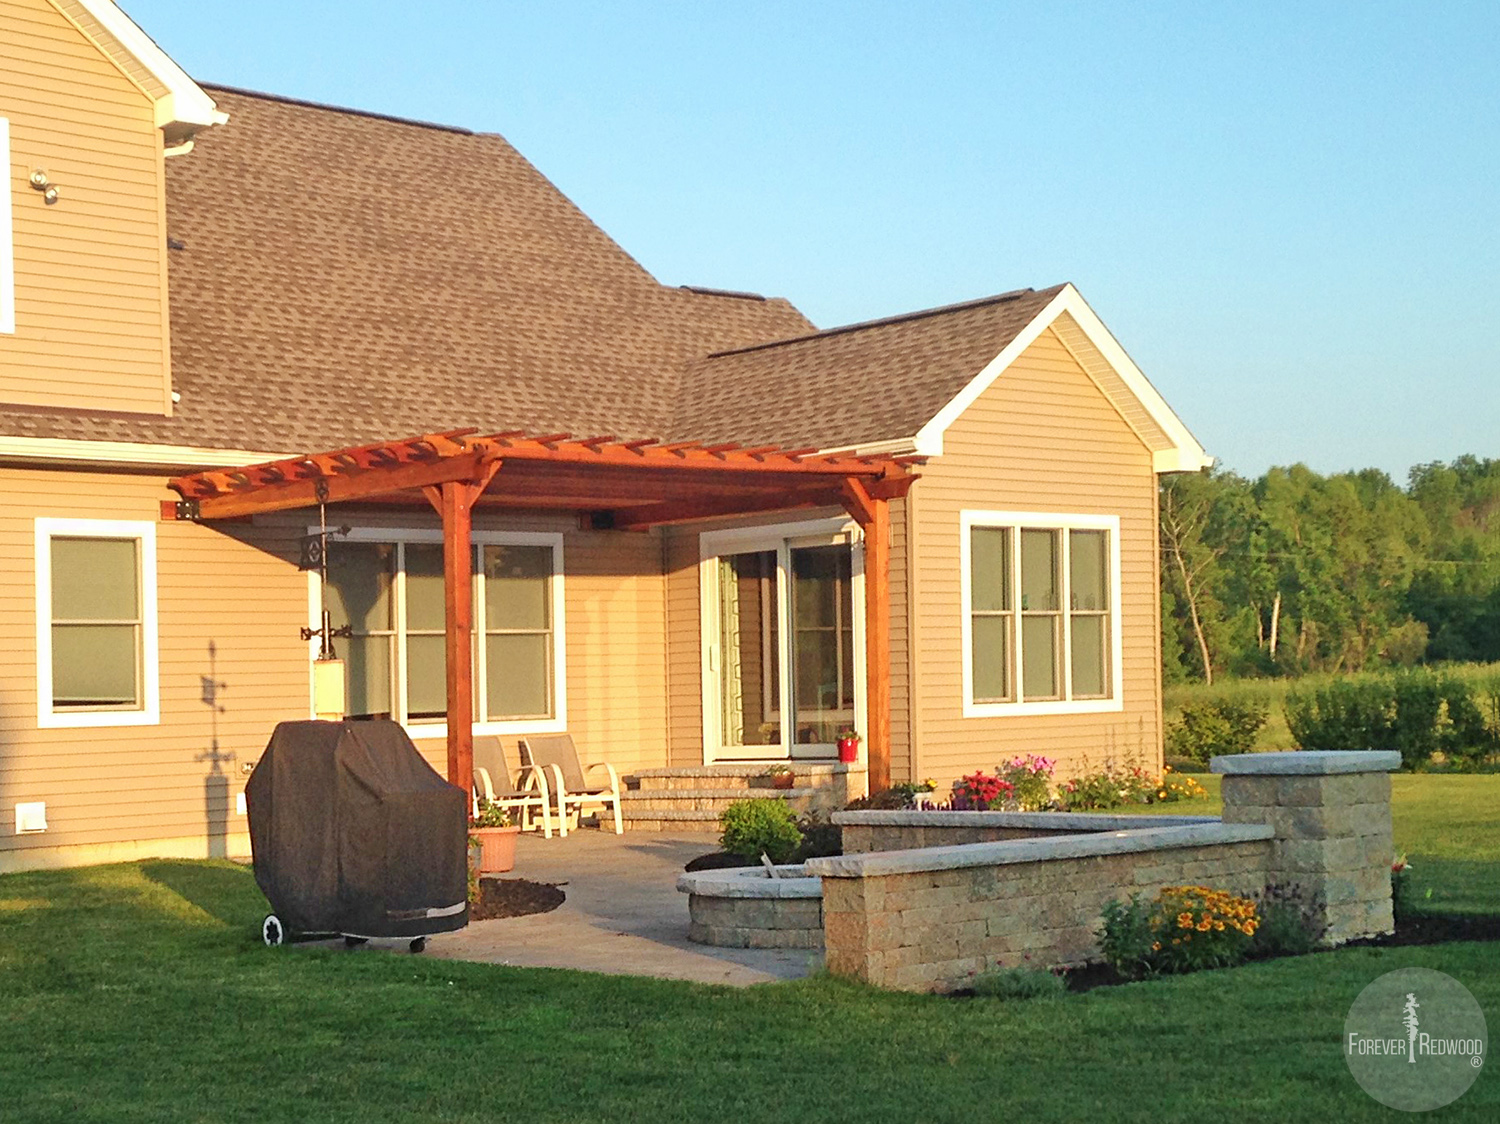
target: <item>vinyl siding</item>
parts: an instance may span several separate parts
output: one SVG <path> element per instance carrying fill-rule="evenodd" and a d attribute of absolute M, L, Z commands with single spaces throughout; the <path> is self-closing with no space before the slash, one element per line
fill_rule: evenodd
<path fill-rule="evenodd" d="M 243 835 L 246 820 L 233 814 L 234 794 L 244 787 L 240 765 L 256 760 L 276 722 L 309 716 L 308 646 L 298 635 L 308 618 L 309 579 L 296 569 L 297 541 L 309 523 L 309 512 L 287 513 L 260 523 L 157 523 L 161 723 L 156 726 L 41 730 L 36 725 L 34 519 L 39 516 L 157 521 L 159 500 L 171 498 L 158 476 L 0 468 L 0 867 L 17 850 L 197 838 L 209 854 L 210 811 L 232 836 Z M 659 536 L 579 532 L 572 520 L 478 515 L 477 528 L 564 531 L 568 723 L 586 760 L 608 760 L 622 771 L 666 764 L 665 612 Z M 436 515 L 420 510 L 330 510 L 331 524 L 437 528 Z M 14 833 L 14 803 L 45 799 L 50 830 L 18 838 Z M 418 747 L 439 772 L 446 772 L 446 745 L 442 739 L 418 739 Z M 205 678 L 219 683 L 217 711 L 202 701 Z M 206 754 L 230 755 L 216 778 Z"/>
<path fill-rule="evenodd" d="M 1161 761 L 1161 719 L 1156 482 L 1150 453 L 1050 328 L 947 430 L 944 455 L 925 465 L 913 492 L 916 584 L 914 610 L 919 691 L 915 719 L 921 772 L 945 783 L 975 769 L 989 770 L 1015 754 L 1032 752 L 1060 758 L 1059 775 L 1116 760 L 1136 759 L 1153 768 Z M 1106 713 L 964 718 L 962 711 L 962 678 L 959 514 L 965 509 L 1119 515 L 1120 521 L 1123 711 Z"/>
<path fill-rule="evenodd" d="M 0 10 L 0 115 L 10 121 L 11 151 L 8 182 L 13 212 L 16 333 L 0 336 L 0 403 L 170 414 L 169 340 L 166 298 L 166 236 L 162 146 L 151 99 L 47 0 L 9 0 Z M 32 169 L 44 169 L 60 191 L 60 202 L 49 207 L 27 181 Z"/>

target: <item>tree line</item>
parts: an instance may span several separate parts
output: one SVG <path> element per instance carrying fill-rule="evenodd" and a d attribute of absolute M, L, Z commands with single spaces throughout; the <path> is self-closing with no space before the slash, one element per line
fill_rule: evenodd
<path fill-rule="evenodd" d="M 1500 460 L 1465 457 L 1413 467 L 1403 488 L 1378 469 L 1322 475 L 1302 465 L 1273 468 L 1253 481 L 1225 470 L 1162 476 L 1159 493 L 1164 667 L 1167 682 L 1231 675 L 1295 675 L 1310 672 L 1348 672 L 1445 660 L 1500 660 Z"/>

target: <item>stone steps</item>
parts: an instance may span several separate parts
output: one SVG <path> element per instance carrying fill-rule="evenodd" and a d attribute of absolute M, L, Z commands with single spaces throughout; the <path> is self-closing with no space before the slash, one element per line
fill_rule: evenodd
<path fill-rule="evenodd" d="M 750 799 L 785 801 L 799 817 L 816 809 L 827 812 L 844 807 L 852 787 L 863 792 L 864 770 L 833 762 L 793 762 L 794 788 L 774 789 L 765 771 L 769 763 L 752 762 L 639 770 L 622 778 L 621 814 L 628 831 L 693 831 L 718 832 L 718 814 L 735 801 Z"/>
<path fill-rule="evenodd" d="M 746 763 L 705 766 L 638 770 L 625 779 L 631 787 L 643 790 L 666 790 L 712 788 L 756 789 L 770 787 L 765 771 L 768 765 Z M 839 766 L 826 762 L 792 763 L 796 783 L 803 786 L 817 786 L 833 782 Z"/>
<path fill-rule="evenodd" d="M 709 810 L 717 813 L 733 803 L 748 799 L 778 799 L 787 801 L 797 811 L 806 811 L 820 790 L 813 787 L 797 787 L 785 789 L 730 787 L 663 790 L 645 789 L 622 791 L 622 814 L 627 810 L 651 811 L 677 809 L 684 810 Z"/>

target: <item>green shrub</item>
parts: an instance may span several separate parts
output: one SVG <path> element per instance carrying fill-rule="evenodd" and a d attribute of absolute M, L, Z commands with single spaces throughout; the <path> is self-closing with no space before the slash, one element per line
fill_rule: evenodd
<path fill-rule="evenodd" d="M 1242 962 L 1259 925 L 1256 902 L 1203 886 L 1165 887 L 1150 901 L 1136 894 L 1127 901 L 1113 901 L 1104 908 L 1100 944 L 1106 959 L 1123 977 L 1137 979 L 1165 973 L 1181 973 Z"/>
<path fill-rule="evenodd" d="M 724 851 L 755 861 L 764 853 L 775 863 L 785 863 L 792 858 L 802 843 L 802 836 L 790 807 L 783 801 L 775 799 L 747 799 L 734 802 L 722 811 L 719 818 L 721 832 L 720 845 Z"/>
<path fill-rule="evenodd" d="M 856 798 L 845 805 L 845 810 L 855 811 L 862 810 L 901 810 L 913 807 L 914 786 L 906 785 L 900 785 L 876 791 L 866 796 Z"/>
<path fill-rule="evenodd" d="M 1273 884 L 1257 897 L 1259 923 L 1252 937 L 1247 955 L 1253 958 L 1265 958 L 1304 954 L 1313 950 L 1324 936 L 1324 926 L 1319 922 L 1316 904 L 1297 884 Z"/>
<path fill-rule="evenodd" d="M 1487 717 L 1467 682 L 1453 675 L 1423 668 L 1391 675 L 1358 679 L 1336 680 L 1309 690 L 1288 692 L 1284 711 L 1296 747 L 1307 750 L 1397 750 L 1406 769 L 1421 768 L 1438 751 L 1459 763 L 1473 765 L 1500 748 L 1500 731 Z"/>
<path fill-rule="evenodd" d="M 1107 810 L 1127 804 L 1149 803 L 1158 791 L 1157 780 L 1138 765 L 1121 765 L 1110 763 L 1098 770 L 1084 773 L 1065 782 L 1057 787 L 1057 802 L 1060 810 L 1074 812 Z"/>
<path fill-rule="evenodd" d="M 1247 753 L 1253 750 L 1258 733 L 1268 719 L 1269 707 L 1265 702 L 1251 697 L 1239 698 L 1216 698 L 1183 704 L 1179 717 L 1167 723 L 1165 739 L 1167 754 L 1206 763 L 1212 756 Z"/>
<path fill-rule="evenodd" d="M 842 843 L 841 828 L 819 813 L 813 812 L 800 819 L 797 825 L 802 837 L 802 842 L 794 857 L 797 862 L 814 857 L 836 856 L 842 854 Z"/>
<path fill-rule="evenodd" d="M 1018 1000 L 1055 997 L 1065 994 L 1067 990 L 1066 980 L 1061 974 L 1042 969 L 1026 967 L 995 968 L 977 976 L 974 981 L 973 990 L 977 996 L 1008 1000 Z"/>

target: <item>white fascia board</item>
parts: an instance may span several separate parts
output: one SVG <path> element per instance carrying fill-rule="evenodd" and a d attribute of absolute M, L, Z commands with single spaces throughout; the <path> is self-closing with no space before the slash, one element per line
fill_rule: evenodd
<path fill-rule="evenodd" d="M 84 464 L 107 468 L 117 466 L 179 468 L 237 467 L 290 458 L 299 454 L 291 453 L 139 443 L 0 436 L 0 462 L 40 464 Z"/>
<path fill-rule="evenodd" d="M 189 130 L 224 123 L 228 118 L 205 91 L 111 0 L 77 0 L 102 29 L 154 76 L 169 92 L 155 101 L 156 126 L 164 129 L 173 125 L 187 126 Z"/>
<path fill-rule="evenodd" d="M 947 429 L 1012 365 L 1061 314 L 1069 314 L 1172 443 L 1170 448 L 1152 452 L 1156 472 L 1195 471 L 1213 464 L 1213 461 L 1071 283 L 1067 284 L 1023 330 L 917 433 L 914 443 L 918 455 L 939 456 L 943 450 L 943 436 Z"/>
<path fill-rule="evenodd" d="M 818 456 L 830 455 L 851 454 L 858 456 L 888 455 L 895 456 L 916 453 L 916 437 L 901 438 L 820 449 Z"/>

